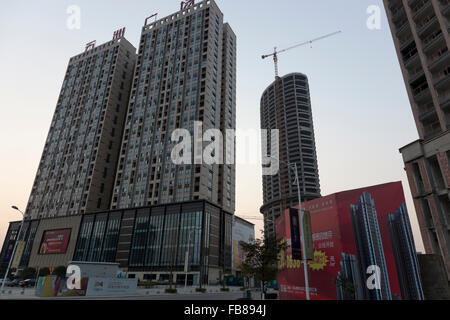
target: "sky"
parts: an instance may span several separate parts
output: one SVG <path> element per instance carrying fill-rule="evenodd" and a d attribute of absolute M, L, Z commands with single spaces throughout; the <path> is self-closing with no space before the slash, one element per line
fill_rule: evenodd
<path fill-rule="evenodd" d="M 383 5 L 381 0 L 291 0 L 261 1 L 216 0 L 218 4 L 237 36 L 237 128 L 259 129 L 259 103 L 262 91 L 274 81 L 274 69 L 272 59 L 261 60 L 261 55 L 271 53 L 276 45 L 279 50 L 341 29 L 342 34 L 282 54 L 279 61 L 280 75 L 295 72 L 305 73 L 309 79 L 322 195 L 394 181 L 402 181 L 417 249 L 424 251 L 416 216 L 399 148 L 415 140 L 418 136 Z M 142 25 L 146 17 L 156 13 L 162 18 L 179 10 L 180 0 L 131 0 L 127 1 L 109 0 L 84 1 L 78 0 L 9 1 L 1 0 L 0 23 L 0 135 L 0 146 L 0 244 L 4 239 L 9 221 L 20 220 L 21 214 L 11 209 L 11 204 L 25 210 L 67 66 L 69 58 L 82 52 L 86 43 L 96 39 L 98 45 L 111 40 L 114 30 L 126 27 L 125 37 L 134 45 L 138 45 Z M 236 198 L 236 214 L 242 216 L 260 216 L 259 209 L 262 204 L 262 181 L 260 164 L 253 163 L 237 165 Z M 67 28 L 68 8 L 74 5 L 80 9 L 80 29 Z M 373 15 L 366 10 L 373 5 L 381 9 L 379 28 L 368 28 L 367 21 Z M 264 225 L 261 220 L 253 220 L 257 235 Z M 238 141 L 237 154 L 246 151 L 243 143 Z"/>

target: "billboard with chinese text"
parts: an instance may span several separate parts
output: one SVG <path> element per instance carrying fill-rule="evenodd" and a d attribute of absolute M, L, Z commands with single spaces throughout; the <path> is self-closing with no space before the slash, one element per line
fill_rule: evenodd
<path fill-rule="evenodd" d="M 50 254 L 62 254 L 66 253 L 67 248 L 71 232 L 71 229 L 59 229 L 57 230 L 48 230 L 44 232 L 41 243 L 39 249 L 39 254 L 43 255 Z"/>
<path fill-rule="evenodd" d="M 314 260 L 308 262 L 308 271 L 311 299 L 320 300 L 383 300 L 400 299 L 404 297 L 420 299 L 422 290 L 417 267 L 417 260 L 414 243 L 407 213 L 401 182 L 396 182 L 377 186 L 342 192 L 310 201 L 302 204 L 302 209 L 310 211 L 314 249 Z M 293 260 L 290 245 L 287 250 L 280 255 L 278 283 L 279 281 L 280 299 L 305 299 L 303 261 Z M 277 219 L 277 234 L 289 244 L 291 238 L 289 220 L 289 209 Z M 404 265 L 412 266 L 405 270 Z"/>

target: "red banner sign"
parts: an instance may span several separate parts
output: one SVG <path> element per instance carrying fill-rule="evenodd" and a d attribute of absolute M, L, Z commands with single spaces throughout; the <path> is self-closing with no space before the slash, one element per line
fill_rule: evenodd
<path fill-rule="evenodd" d="M 62 254 L 66 252 L 70 236 L 71 229 L 60 229 L 58 230 L 49 230 L 45 231 L 43 236 L 39 250 L 39 254 L 44 254 L 42 255 L 51 254 Z"/>
<path fill-rule="evenodd" d="M 423 295 L 417 266 L 416 253 L 401 183 L 397 182 L 366 188 L 342 192 L 303 203 L 302 209 L 311 212 L 312 235 L 314 248 L 314 261 L 308 261 L 309 288 L 311 299 L 318 300 L 379 300 L 404 299 L 420 299 Z M 291 244 L 288 249 L 280 255 L 278 280 L 281 299 L 305 299 L 305 285 L 302 261 L 294 259 Z M 289 243 L 291 236 L 288 209 L 277 220 L 277 229 L 278 237 L 283 238 Z"/>

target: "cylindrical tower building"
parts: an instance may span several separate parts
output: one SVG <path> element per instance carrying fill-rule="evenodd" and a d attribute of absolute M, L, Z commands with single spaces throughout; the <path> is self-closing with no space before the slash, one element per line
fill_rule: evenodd
<path fill-rule="evenodd" d="M 286 163 L 297 164 L 300 183 L 302 202 L 321 197 L 312 114 L 308 81 L 306 75 L 299 73 L 292 73 L 280 78 L 269 86 L 264 92 L 261 99 L 260 115 L 261 119 L 261 129 L 268 129 L 267 150 L 270 156 L 270 130 L 279 128 L 279 153 L 280 167 L 277 175 L 263 175 L 263 199 L 264 203 L 260 210 L 264 217 L 266 234 L 275 232 L 275 220 L 284 209 L 298 204 L 298 198 L 297 185 L 295 181 L 295 174 L 292 169 L 289 169 Z"/>

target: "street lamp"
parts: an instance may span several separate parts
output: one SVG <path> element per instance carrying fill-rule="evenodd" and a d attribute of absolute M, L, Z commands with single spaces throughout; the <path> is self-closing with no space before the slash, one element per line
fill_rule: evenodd
<path fill-rule="evenodd" d="M 292 164 L 281 160 L 271 156 L 266 157 L 271 158 L 283 163 L 293 170 L 295 174 L 295 178 L 297 186 L 298 192 L 299 213 L 300 217 L 301 234 L 302 242 L 302 247 L 303 259 L 305 279 L 305 283 L 306 299 L 310 301 L 309 284 L 308 273 L 307 269 L 307 265 L 306 248 L 305 243 L 304 226 L 303 219 L 304 213 L 301 208 L 301 201 L 300 184 L 298 174 L 297 164 L 295 163 Z"/>
<path fill-rule="evenodd" d="M 0 294 L 1 295 L 3 294 L 4 288 L 11 265 L 14 258 L 15 253 L 19 239 L 22 229 L 25 216 L 23 212 L 16 206 L 12 206 L 12 209 L 19 211 L 22 215 L 23 216 L 17 236 L 14 246 L 8 265 L 1 287 Z"/>

